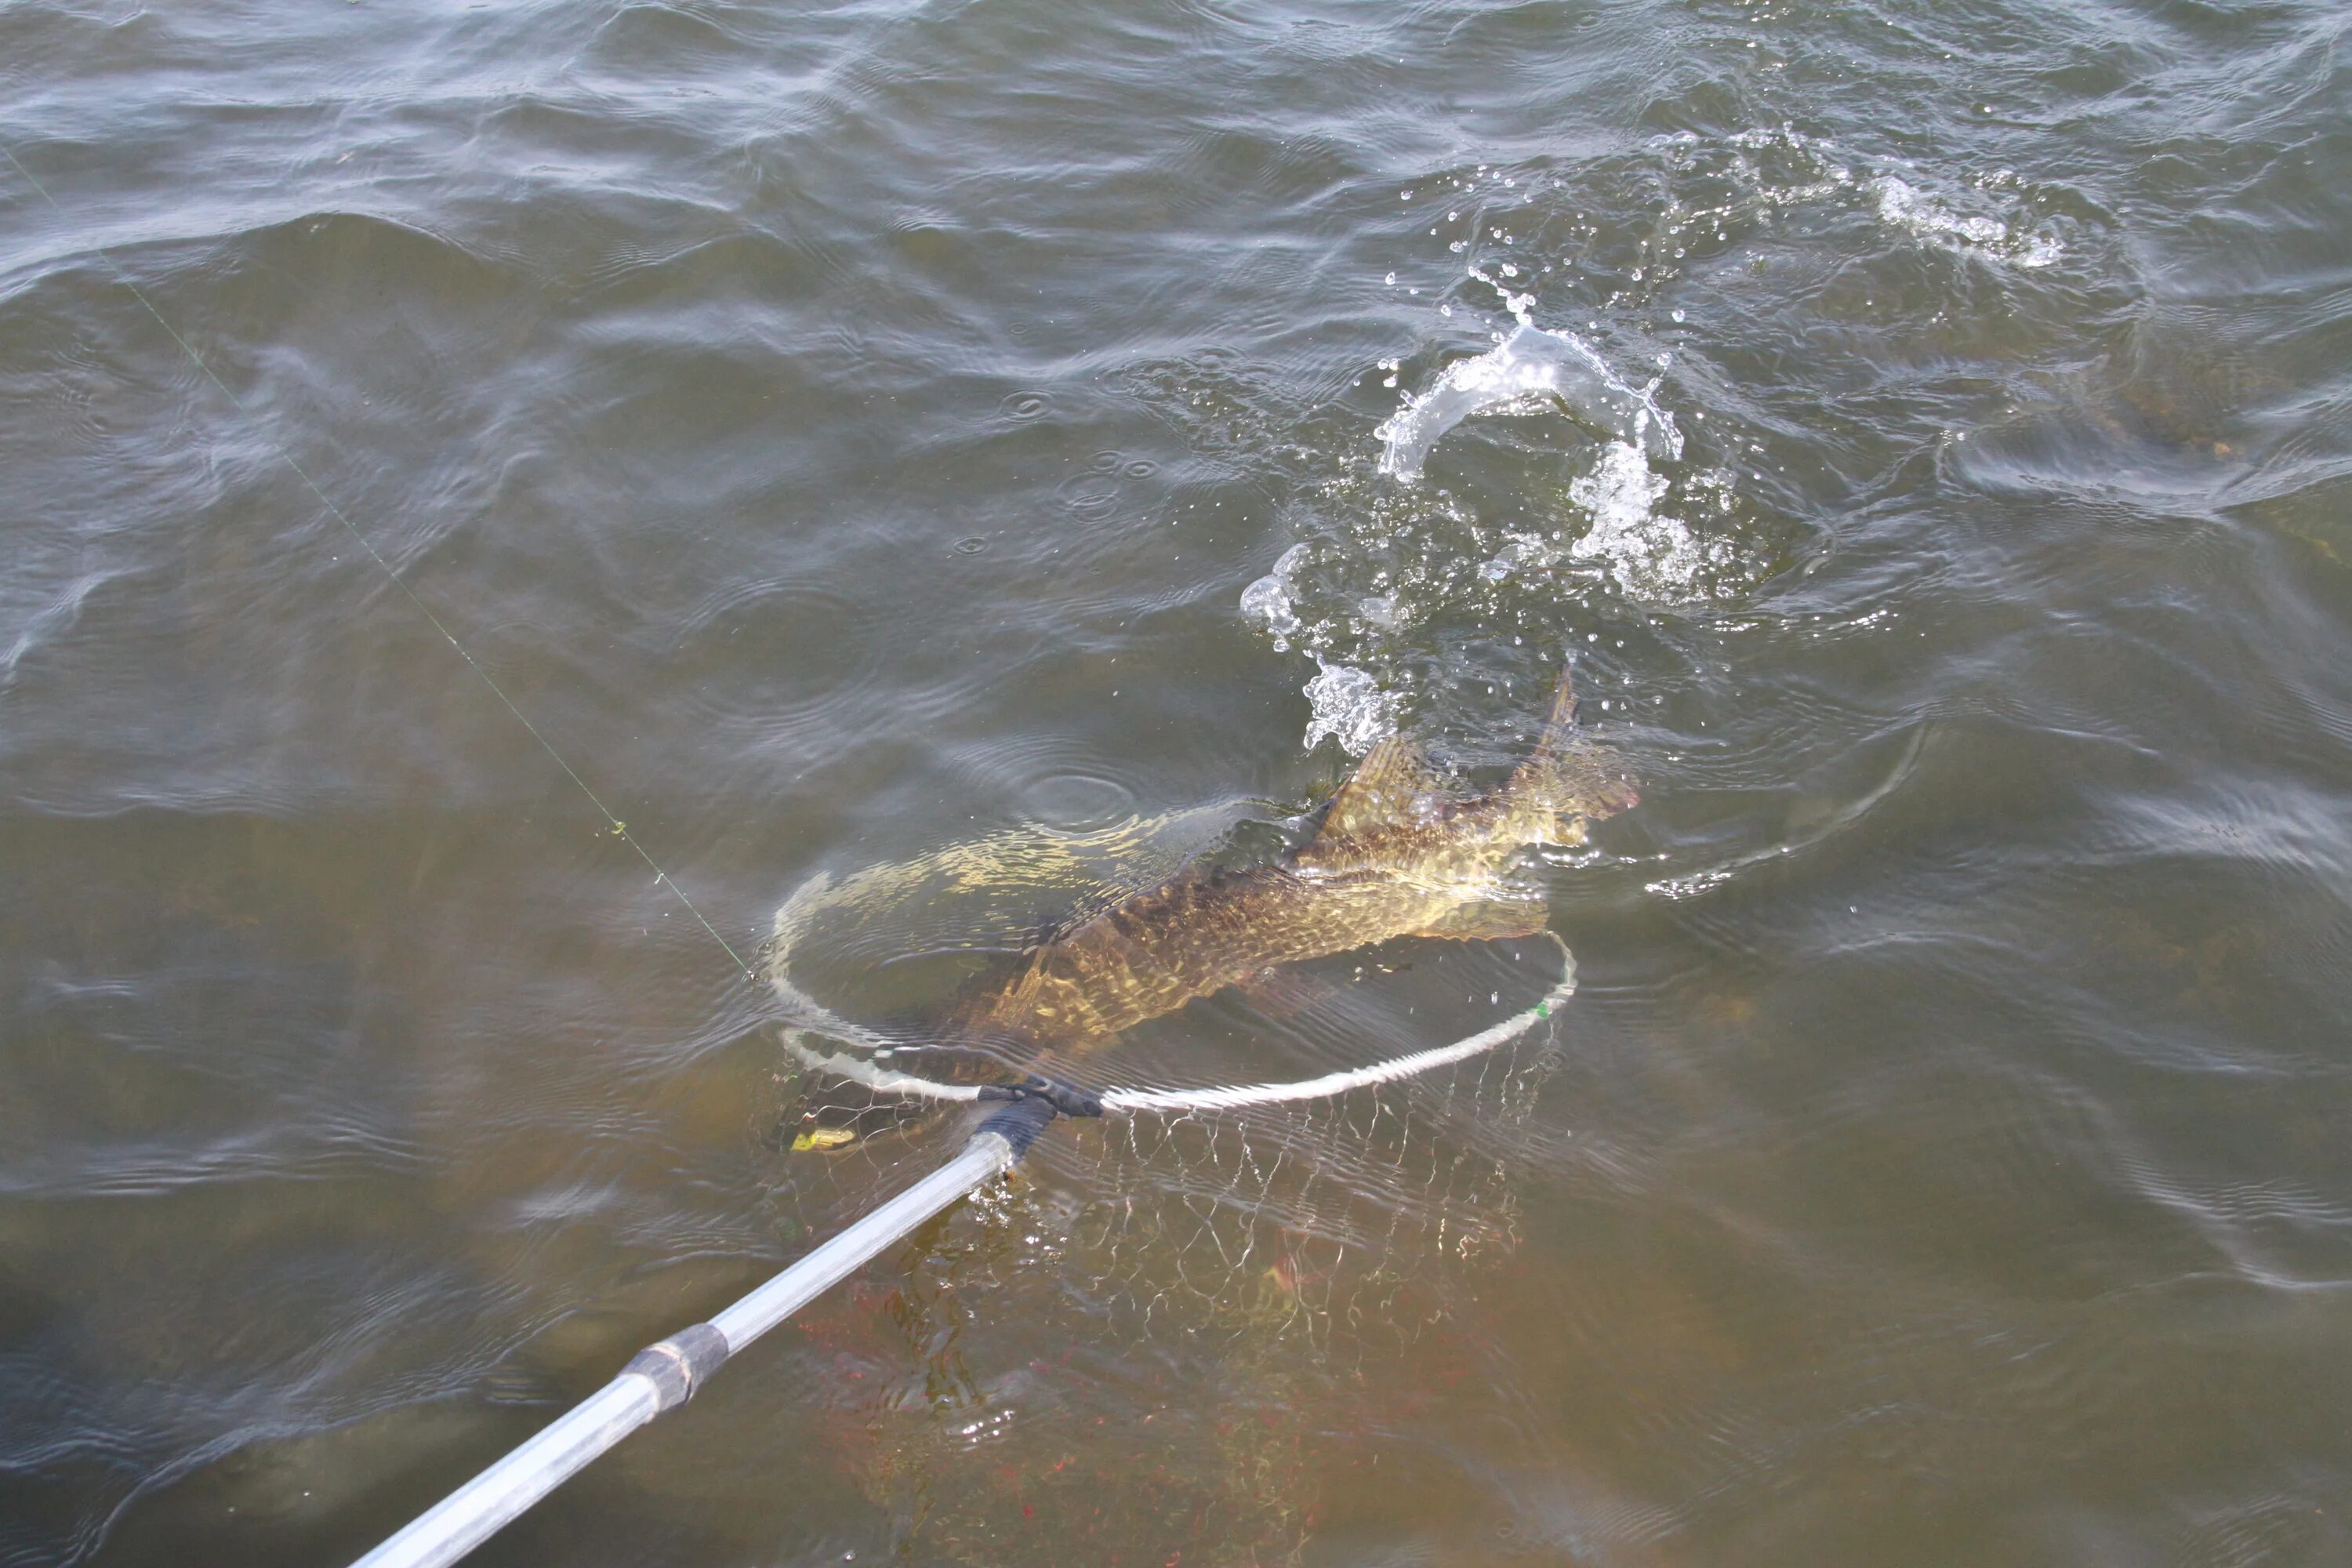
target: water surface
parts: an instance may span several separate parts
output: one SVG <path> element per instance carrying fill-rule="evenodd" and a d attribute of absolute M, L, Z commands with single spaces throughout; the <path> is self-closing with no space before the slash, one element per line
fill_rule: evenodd
<path fill-rule="evenodd" d="M 1641 808 L 1537 867 L 1583 986 L 1552 1027 L 1484 1069 L 1310 1115 L 1055 1129 L 1024 1178 L 934 1225 L 486 1548 L 507 1563 L 2326 1563 L 2352 1552 L 2352 84 L 2339 6 L 2163 0 L 1211 5 L 1162 0 L 466 7 L 12 5 L 0 19 L 0 1563 L 342 1563 L 673 1329 L 707 1315 L 914 1168 L 937 1130 L 883 1131 L 828 1158 L 790 1147 L 805 1110 L 760 977 L 774 912 L 798 888 L 962 857 L 984 910 L 893 906 L 811 954 L 811 983 L 865 1017 L 919 1016 L 985 947 L 1195 854 L 1274 854 L 1377 734 L 1401 725 L 1475 781 L 1515 758 L 1571 649 L 1591 726 L 1643 780 Z M 1219 997 L 1134 1041 L 1139 1072 L 1306 1072 L 1477 1028 L 1546 950 L 1403 943 L 1288 999 Z M 1541 334 L 1554 382 L 1496 374 L 1517 331 Z"/>

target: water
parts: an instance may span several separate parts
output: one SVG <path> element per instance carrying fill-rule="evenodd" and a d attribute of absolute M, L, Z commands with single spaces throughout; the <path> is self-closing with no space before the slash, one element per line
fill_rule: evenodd
<path fill-rule="evenodd" d="M 1518 754 L 1565 647 L 1643 804 L 1541 871 L 1583 987 L 1538 1052 L 1400 1119 L 1341 1106 L 1318 1124 L 1057 1129 L 1029 1181 L 937 1225 L 486 1549 L 497 1563 L 2335 1563 L 2350 1552 L 2352 658 L 2347 20 L 2325 4 L 1185 4 L 307 7 L 19 5 L 1 12 L 0 310 L 0 1563 L 332 1563 L 351 1557 L 667 1330 L 710 1313 L 896 1171 L 887 1133 L 830 1163 L 796 1154 L 760 944 L 794 889 L 992 844 L 1066 906 L 1199 850 L 1268 854 L 1381 731 L 1402 725 L 1475 778 Z M 1219 998 L 1139 1047 L 1241 1062 L 1475 1027 L 1519 957 L 1409 943 L 1303 1006 Z M 1447 424 L 1405 476 L 1382 470 L 1383 426 L 1524 327 L 1601 368 Z M 936 995 L 959 939 L 914 919 L 846 938 L 833 999 L 876 1017 Z M 540 731 L 541 746 L 419 610 L 421 602 Z"/>

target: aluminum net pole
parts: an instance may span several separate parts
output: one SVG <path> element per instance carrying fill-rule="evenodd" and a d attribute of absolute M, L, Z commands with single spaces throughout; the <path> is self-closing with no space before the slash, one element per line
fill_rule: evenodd
<path fill-rule="evenodd" d="M 713 1318 L 643 1350 L 610 1383 L 362 1558 L 352 1568 L 441 1568 L 455 1562 L 634 1430 L 688 1399 L 728 1358 L 933 1215 L 1012 1166 L 1054 1113 L 1041 1101 L 1024 1100 L 992 1115 L 954 1160 L 884 1204 Z"/>

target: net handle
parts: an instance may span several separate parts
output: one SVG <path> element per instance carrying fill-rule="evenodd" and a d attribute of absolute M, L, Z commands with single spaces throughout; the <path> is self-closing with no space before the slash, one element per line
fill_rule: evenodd
<path fill-rule="evenodd" d="M 955 1158 L 879 1206 L 711 1319 L 646 1348 L 604 1386 L 360 1559 L 352 1568 L 446 1568 L 633 1431 L 687 1400 L 727 1359 L 925 1221 L 1013 1165 L 1045 1120 L 1032 1115 L 1025 1127 L 992 1121 L 975 1133 Z"/>

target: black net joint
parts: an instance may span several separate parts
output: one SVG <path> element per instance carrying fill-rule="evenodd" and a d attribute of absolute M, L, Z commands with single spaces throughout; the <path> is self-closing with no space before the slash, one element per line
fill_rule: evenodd
<path fill-rule="evenodd" d="M 1058 1115 L 1097 1119 L 1104 1113 L 1100 1099 L 1083 1090 L 1034 1074 L 1018 1083 L 983 1086 L 977 1095 L 982 1101 L 1019 1101 L 1026 1100 L 1043 1100 Z"/>
<path fill-rule="evenodd" d="M 983 1086 L 979 1091 L 978 1100 L 1003 1105 L 982 1122 L 979 1131 L 997 1133 L 1008 1142 L 1014 1160 L 1022 1158 L 1048 1124 L 1058 1116 L 1098 1117 L 1103 1113 L 1100 1101 L 1097 1097 L 1040 1077 L 1033 1076 L 1016 1084 Z"/>

